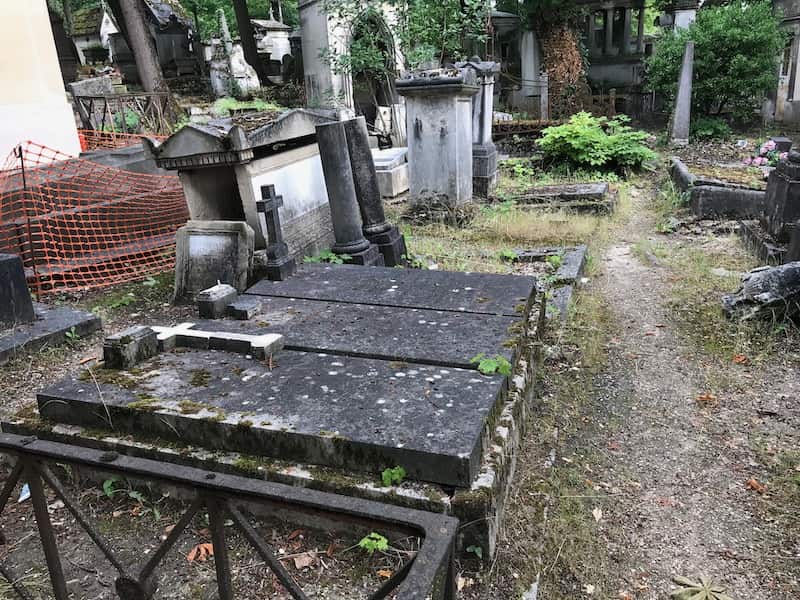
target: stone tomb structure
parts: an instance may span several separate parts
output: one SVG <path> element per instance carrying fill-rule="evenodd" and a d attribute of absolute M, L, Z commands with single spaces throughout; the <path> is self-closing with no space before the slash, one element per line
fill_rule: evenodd
<path fill-rule="evenodd" d="M 313 255 L 330 246 L 333 240 L 331 216 L 315 132 L 316 125 L 336 120 L 336 115 L 329 111 L 295 109 L 282 113 L 256 113 L 211 121 L 205 125 L 189 124 L 159 145 L 146 139 L 145 146 L 160 168 L 178 171 L 187 200 L 190 216 L 194 220 L 210 220 L 245 221 L 255 233 L 254 248 L 261 251 L 268 245 L 260 224 L 257 202 L 262 200 L 262 187 L 271 184 L 284 203 L 279 210 L 284 240 L 291 256 L 301 260 L 304 255 Z"/>
<path fill-rule="evenodd" d="M 739 232 L 764 263 L 778 264 L 800 260 L 800 152 L 790 151 L 787 159 L 779 162 L 777 167 L 769 174 L 764 210 L 760 220 L 743 221 Z"/>
<path fill-rule="evenodd" d="M 93 314 L 64 307 L 54 307 L 32 302 L 26 281 L 24 268 L 20 256 L 13 254 L 0 254 L 0 366 L 22 351 L 32 351 L 47 346 L 59 345 L 67 342 L 67 333 L 73 333 L 77 336 L 87 335 L 101 328 L 100 318 Z"/>
<path fill-rule="evenodd" d="M 472 99 L 481 89 L 473 69 L 457 69 L 453 68 L 414 73 L 396 82 L 398 93 L 406 97 L 406 119 L 408 146 L 409 192 L 411 203 L 429 205 L 442 205 L 452 209 L 471 202 L 473 194 L 473 110 Z"/>
<path fill-rule="evenodd" d="M 286 482 L 456 514 L 464 524 L 459 541 L 462 548 L 478 543 L 491 555 L 503 510 L 505 491 L 531 398 L 532 358 L 519 337 L 537 322 L 532 310 L 537 279 L 529 277 L 305 263 L 288 281 L 260 281 L 238 300 L 257 299 L 262 309 L 249 320 L 199 320 L 176 327 L 154 326 L 160 340 L 173 339 L 184 347 L 172 350 L 161 342 L 161 351 L 127 369 L 79 369 L 38 395 L 40 416 L 57 423 L 88 428 L 108 429 L 107 409 L 119 452 L 127 435 L 135 436 L 129 451 L 179 461 L 201 446 L 218 461 L 233 452 L 232 465 L 257 463 L 260 475 Z M 391 489 L 380 486 L 381 470 L 399 465 L 407 471 L 409 482 Z M 474 358 L 482 355 L 512 365 L 512 375 L 480 373 Z M 155 436 L 188 447 L 179 453 L 143 443 Z M 115 339 L 107 345 L 127 357 L 146 356 Z M 267 348 L 260 359 L 250 347 Z M 128 341 L 148 337 L 139 333 L 123 338 Z M 51 434 L 62 435 L 64 425 L 57 425 Z M 152 337 L 146 346 L 152 355 Z"/>

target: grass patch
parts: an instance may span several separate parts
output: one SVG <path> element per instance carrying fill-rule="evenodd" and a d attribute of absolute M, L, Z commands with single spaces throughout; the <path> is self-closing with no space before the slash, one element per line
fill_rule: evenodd
<path fill-rule="evenodd" d="M 241 100 L 231 97 L 221 98 L 214 102 L 211 110 L 214 115 L 218 117 L 230 116 L 231 112 L 237 110 L 250 109 L 258 111 L 274 111 L 281 112 L 286 108 L 275 103 L 266 101 L 261 99 Z"/>

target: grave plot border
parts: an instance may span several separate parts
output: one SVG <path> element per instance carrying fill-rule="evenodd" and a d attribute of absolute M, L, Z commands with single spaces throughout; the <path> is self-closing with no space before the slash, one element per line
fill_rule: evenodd
<path fill-rule="evenodd" d="M 693 214 L 702 219 L 746 219 L 759 218 L 766 209 L 766 191 L 756 190 L 714 179 L 701 178 L 691 173 L 687 165 L 677 157 L 672 157 L 669 171 L 671 179 L 680 192 L 688 195 L 689 205 Z"/>
<path fill-rule="evenodd" d="M 418 555 L 370 596 L 370 600 L 378 600 L 396 591 L 396 598 L 406 600 L 429 597 L 435 600 L 455 600 L 454 543 L 459 521 L 452 517 L 365 500 L 169 463 L 7 433 L 0 433 L 0 453 L 9 455 L 17 460 L 0 494 L 0 516 L 4 510 L 18 481 L 25 480 L 29 484 L 34 513 L 56 600 L 67 600 L 69 596 L 55 533 L 49 516 L 44 484 L 56 493 L 84 530 L 119 573 L 115 583 L 117 595 L 123 600 L 150 600 L 157 589 L 156 569 L 196 513 L 205 506 L 209 513 L 219 596 L 222 600 L 234 599 L 224 523 L 228 516 L 295 600 L 309 598 L 298 586 L 243 514 L 243 504 L 263 505 L 272 510 L 303 513 L 330 522 L 358 523 L 407 532 L 422 539 Z M 139 569 L 122 564 L 87 516 L 47 467 L 48 463 L 64 464 L 81 469 L 174 486 L 194 496 L 190 506 L 169 535 Z M 5 567 L 2 573 L 22 599 L 30 596 Z"/>

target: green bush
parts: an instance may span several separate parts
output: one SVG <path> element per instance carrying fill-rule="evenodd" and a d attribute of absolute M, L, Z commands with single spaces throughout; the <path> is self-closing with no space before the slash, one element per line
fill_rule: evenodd
<path fill-rule="evenodd" d="M 644 132 L 635 130 L 628 126 L 629 118 L 623 114 L 610 119 L 603 117 L 595 117 L 585 111 L 572 116 L 566 124 L 545 129 L 538 145 L 548 159 L 567 161 L 579 166 L 616 169 L 625 167 L 638 168 L 644 162 L 655 158 L 656 154 L 642 143 L 649 135 Z"/>
<path fill-rule="evenodd" d="M 649 88 L 663 95 L 669 100 L 674 99 L 685 45 L 688 40 L 695 41 L 695 53 L 692 102 L 695 114 L 717 115 L 730 110 L 738 117 L 752 116 L 752 110 L 760 101 L 764 94 L 775 89 L 778 82 L 778 66 L 781 54 L 787 42 L 787 33 L 782 29 L 780 12 L 773 11 L 772 3 L 766 0 L 747 1 L 734 0 L 725 6 L 704 7 L 698 11 L 696 21 L 687 28 L 669 32 L 656 41 L 654 54 L 647 60 L 647 76 Z"/>
<path fill-rule="evenodd" d="M 732 133 L 731 128 L 725 120 L 717 117 L 700 117 L 692 121 L 690 134 L 691 138 L 698 140 L 724 139 L 729 137 Z"/>

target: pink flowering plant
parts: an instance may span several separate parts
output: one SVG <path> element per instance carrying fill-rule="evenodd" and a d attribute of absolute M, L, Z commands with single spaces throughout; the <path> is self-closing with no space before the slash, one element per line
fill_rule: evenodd
<path fill-rule="evenodd" d="M 783 160 L 787 158 L 788 154 L 787 152 L 777 152 L 775 141 L 768 140 L 761 144 L 758 155 L 753 157 L 749 157 L 744 160 L 744 165 L 749 166 L 761 167 L 770 166 L 776 166 L 780 160 Z"/>

